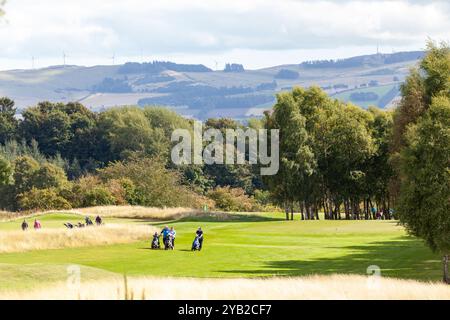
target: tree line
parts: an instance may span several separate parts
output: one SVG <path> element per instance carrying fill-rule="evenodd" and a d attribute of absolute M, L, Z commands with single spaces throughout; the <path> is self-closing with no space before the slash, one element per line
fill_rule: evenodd
<path fill-rule="evenodd" d="M 389 162 L 389 146 L 393 122 L 392 112 L 374 108 L 364 109 L 332 99 L 318 87 L 312 87 L 308 89 L 296 88 L 291 92 L 279 94 L 278 100 L 271 113 L 266 114 L 265 124 L 267 129 L 280 129 L 280 171 L 276 176 L 268 177 L 265 181 L 275 200 L 286 212 L 286 219 L 294 219 L 294 212 L 300 212 L 302 219 L 319 219 L 319 212 L 323 211 L 326 219 L 376 219 L 372 208 L 383 210 L 386 219 L 390 219 L 392 203 L 388 186 L 394 172 Z"/>
<path fill-rule="evenodd" d="M 201 208 L 205 206 L 212 210 L 218 202 L 218 209 L 227 210 L 249 211 L 262 209 L 257 199 L 267 199 L 265 191 L 258 191 L 262 186 L 261 178 L 256 174 L 256 169 L 249 165 L 224 165 L 175 167 L 168 158 L 172 147 L 171 134 L 176 128 L 192 129 L 193 120 L 188 120 L 165 108 L 148 107 L 144 108 L 132 107 L 115 108 L 99 113 L 93 112 L 79 103 L 57 103 L 43 102 L 24 110 L 18 119 L 13 100 L 0 97 L 0 189 L 1 195 L 0 208 L 7 210 L 28 210 L 61 209 L 102 205 L 120 205 L 127 204 L 163 207 L 186 206 Z M 210 119 L 205 124 L 205 128 L 245 127 L 232 119 Z"/>

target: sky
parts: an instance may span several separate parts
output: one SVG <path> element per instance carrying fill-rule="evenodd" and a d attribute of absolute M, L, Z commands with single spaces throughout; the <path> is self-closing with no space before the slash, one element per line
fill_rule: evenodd
<path fill-rule="evenodd" d="M 162 60 L 183 63 L 200 63 L 212 68 L 222 69 L 225 63 L 242 63 L 248 70 L 283 64 L 298 63 L 306 60 L 333 59 L 375 53 L 378 45 L 380 52 L 386 53 L 424 49 L 427 38 L 439 41 L 450 41 L 450 1 L 444 0 L 431 1 L 423 0 L 368 0 L 364 1 L 342 0 L 305 1 L 299 0 L 88 0 L 7 0 L 4 10 L 7 14 L 0 20 L 0 70 L 37 68 L 63 64 L 63 55 L 66 54 L 66 63 L 86 66 L 119 64 L 129 61 L 145 61 Z"/>

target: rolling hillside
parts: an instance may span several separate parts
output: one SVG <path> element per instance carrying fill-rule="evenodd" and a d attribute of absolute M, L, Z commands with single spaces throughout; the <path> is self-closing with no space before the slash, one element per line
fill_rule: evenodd
<path fill-rule="evenodd" d="M 169 106 L 185 116 L 203 119 L 213 117 L 229 117 L 238 119 L 259 116 L 273 105 L 276 93 L 290 89 L 295 86 L 319 86 L 332 96 L 366 107 L 373 104 L 382 108 L 390 107 L 397 97 L 399 87 L 410 69 L 425 54 L 421 51 L 390 54 L 379 54 L 362 56 L 339 60 L 309 61 L 294 65 L 284 65 L 256 70 L 243 70 L 243 65 L 229 65 L 224 71 L 214 71 L 202 65 L 185 65 L 168 62 L 133 63 L 117 66 L 96 66 L 92 67 L 70 66 L 58 66 L 33 70 L 13 70 L 0 72 L 0 96 L 7 96 L 15 100 L 19 110 L 43 100 L 66 102 L 78 101 L 95 110 L 124 105 L 160 105 Z"/>

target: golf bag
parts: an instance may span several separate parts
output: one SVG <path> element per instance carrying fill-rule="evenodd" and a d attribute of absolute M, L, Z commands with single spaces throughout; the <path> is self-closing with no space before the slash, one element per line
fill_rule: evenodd
<path fill-rule="evenodd" d="M 173 238 L 172 236 L 168 236 L 168 238 L 167 236 L 164 242 L 165 248 L 165 250 L 172 250 L 174 249 L 173 244 Z"/>
<path fill-rule="evenodd" d="M 93 224 L 92 220 L 88 217 L 87 216 L 85 220 L 86 226 L 93 226 Z"/>
<path fill-rule="evenodd" d="M 155 250 L 156 249 L 160 249 L 160 244 L 159 237 L 154 237 L 153 239 L 151 248 Z"/>
<path fill-rule="evenodd" d="M 199 251 L 200 249 L 200 241 L 198 236 L 197 236 L 194 241 L 192 245 L 192 249 L 190 250 L 195 251 Z"/>

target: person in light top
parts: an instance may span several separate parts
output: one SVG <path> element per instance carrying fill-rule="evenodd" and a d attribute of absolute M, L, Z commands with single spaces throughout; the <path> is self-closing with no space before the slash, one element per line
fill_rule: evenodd
<path fill-rule="evenodd" d="M 174 248 L 175 246 L 176 230 L 175 231 L 174 227 L 171 227 L 170 230 L 169 235 L 172 236 L 172 244 Z"/>

